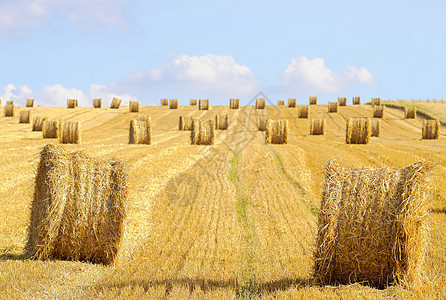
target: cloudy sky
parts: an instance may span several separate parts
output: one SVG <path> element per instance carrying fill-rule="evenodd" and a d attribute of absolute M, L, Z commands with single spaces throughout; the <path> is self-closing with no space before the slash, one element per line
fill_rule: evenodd
<path fill-rule="evenodd" d="M 106 104 L 114 95 L 126 100 L 140 100 L 145 105 L 158 105 L 160 98 L 179 98 L 181 104 L 188 104 L 190 98 L 209 98 L 212 104 L 227 104 L 230 97 L 240 98 L 241 104 L 247 104 L 258 92 L 262 92 L 271 100 L 297 98 L 299 103 L 307 103 L 310 95 L 319 96 L 319 103 L 326 103 L 340 96 L 391 99 L 445 99 L 446 59 L 444 47 L 446 32 L 446 1 L 316 0 L 237 0 L 142 1 L 131 0 L 0 0 L 0 100 L 12 100 L 23 106 L 26 98 L 35 98 L 38 104 L 50 106 L 65 106 L 67 98 L 78 98 L 81 106 L 90 106 L 92 98 L 102 97 Z"/>

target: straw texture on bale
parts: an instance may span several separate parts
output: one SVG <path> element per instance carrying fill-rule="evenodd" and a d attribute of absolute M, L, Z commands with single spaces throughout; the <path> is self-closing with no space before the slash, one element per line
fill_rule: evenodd
<path fill-rule="evenodd" d="M 288 140 L 288 120 L 272 120 L 268 122 L 265 138 L 266 138 L 266 143 L 269 144 L 287 144 Z"/>
<path fill-rule="evenodd" d="M 373 118 L 382 118 L 384 117 L 385 107 L 386 106 L 373 106 Z"/>
<path fill-rule="evenodd" d="M 42 126 L 42 130 L 43 138 L 58 138 L 61 124 L 59 120 L 53 120 L 49 121 L 45 121 Z"/>
<path fill-rule="evenodd" d="M 169 104 L 169 100 L 167 99 L 161 99 L 161 106 L 168 106 Z"/>
<path fill-rule="evenodd" d="M 26 99 L 26 107 L 34 107 L 34 99 Z"/>
<path fill-rule="evenodd" d="M 230 99 L 230 109 L 239 109 L 239 99 L 231 98 Z"/>
<path fill-rule="evenodd" d="M 261 131 L 266 131 L 267 129 L 268 124 L 270 121 L 271 120 L 269 116 L 265 115 L 263 115 L 258 117 L 258 130 Z"/>
<path fill-rule="evenodd" d="M 288 98 L 288 107 L 296 107 L 296 98 Z"/>
<path fill-rule="evenodd" d="M 381 98 L 372 98 L 371 101 L 372 106 L 381 106 Z"/>
<path fill-rule="evenodd" d="M 347 98 L 345 97 L 338 97 L 338 100 L 339 106 L 347 106 Z"/>
<path fill-rule="evenodd" d="M 209 110 L 209 100 L 207 99 L 199 99 L 199 110 Z"/>
<path fill-rule="evenodd" d="M 379 120 L 371 120 L 371 137 L 379 137 L 380 135 L 380 127 L 381 121 Z"/>
<path fill-rule="evenodd" d="M 346 125 L 346 144 L 367 144 L 370 142 L 371 132 L 371 122 L 369 118 L 348 118 Z"/>
<path fill-rule="evenodd" d="M 11 117 L 15 116 L 16 108 L 14 104 L 11 104 L 7 103 L 4 108 L 4 116 L 7 117 Z M 7 102 L 9 102 L 8 100 Z"/>
<path fill-rule="evenodd" d="M 440 131 L 440 121 L 438 120 L 423 120 L 422 127 L 422 139 L 439 139 Z"/>
<path fill-rule="evenodd" d="M 114 260 L 119 248 L 123 231 L 123 223 L 125 216 L 125 203 L 128 196 L 128 176 L 125 164 L 121 161 L 112 159 L 107 161 L 92 158 L 81 152 L 67 153 L 62 146 L 49 144 L 45 146 L 41 153 L 36 175 L 34 195 L 31 207 L 30 223 L 28 229 L 28 236 L 25 251 L 30 258 L 43 260 L 52 259 L 87 261 L 94 263 L 110 264 Z"/>
<path fill-rule="evenodd" d="M 218 130 L 227 130 L 228 128 L 228 115 L 226 114 L 222 114 L 220 115 L 216 115 L 215 120 L 215 128 Z"/>
<path fill-rule="evenodd" d="M 209 120 L 198 120 L 194 119 L 192 123 L 191 138 L 191 144 L 194 145 L 213 145 L 214 143 L 215 129 L 215 122 L 213 119 Z"/>
<path fill-rule="evenodd" d="M 326 131 L 326 120 L 324 119 L 311 119 L 310 128 L 310 135 L 325 135 Z"/>
<path fill-rule="evenodd" d="M 138 120 L 131 120 L 130 124 L 129 135 L 129 144 L 145 144 L 150 145 L 151 143 L 152 134 L 151 123 L 151 119 L 148 115 L 145 120 L 140 120 L 141 118 Z"/>
<path fill-rule="evenodd" d="M 310 114 L 310 105 L 300 105 L 298 108 L 298 118 L 304 118 L 308 119 Z"/>
<path fill-rule="evenodd" d="M 265 99 L 263 98 L 258 98 L 257 97 L 256 102 L 255 108 L 258 109 L 264 109 L 265 107 Z"/>
<path fill-rule="evenodd" d="M 112 100 L 110 108 L 115 109 L 119 109 L 121 104 L 122 100 L 115 97 Z"/>
<path fill-rule="evenodd" d="M 13 101 L 6 101 L 6 105 L 13 105 L 14 104 Z"/>
<path fill-rule="evenodd" d="M 360 105 L 361 104 L 360 97 L 354 97 L 352 98 L 353 104 L 354 105 Z"/>
<path fill-rule="evenodd" d="M 102 106 L 102 99 L 100 98 L 96 99 L 93 99 L 93 107 L 96 108 L 101 108 Z"/>
<path fill-rule="evenodd" d="M 404 107 L 405 120 L 406 119 L 416 119 L 416 107 Z"/>
<path fill-rule="evenodd" d="M 67 108 L 74 108 L 78 107 L 78 100 L 76 99 L 67 99 Z"/>
<path fill-rule="evenodd" d="M 184 115 L 179 117 L 179 130 L 184 130 L 188 131 L 192 130 L 192 124 L 193 120 L 192 116 L 184 116 Z"/>
<path fill-rule="evenodd" d="M 130 101 L 129 108 L 129 112 L 136 113 L 140 111 L 140 101 Z"/>
<path fill-rule="evenodd" d="M 178 99 L 170 99 L 169 102 L 169 108 L 172 109 L 178 109 L 179 103 Z"/>
<path fill-rule="evenodd" d="M 30 118 L 31 114 L 29 110 L 22 110 L 24 111 L 20 111 L 19 119 L 19 123 L 30 123 Z"/>
<path fill-rule="evenodd" d="M 278 101 L 277 105 L 281 106 L 279 105 L 285 105 L 285 101 L 283 100 L 278 100 Z"/>
<path fill-rule="evenodd" d="M 428 214 L 426 199 L 431 186 L 429 174 L 434 165 L 426 162 L 417 162 L 401 170 L 392 168 L 348 168 L 333 159 L 326 167 L 325 181 L 318 219 L 318 232 L 314 256 L 315 263 L 313 273 L 315 280 L 321 284 L 326 284 L 363 282 L 372 286 L 383 287 L 394 283 L 411 285 L 418 282 L 423 261 L 423 251 L 426 233 L 425 221 Z"/>
<path fill-rule="evenodd" d="M 1 106 L 1 98 L 0 100 L 0 108 Z"/>
<path fill-rule="evenodd" d="M 338 102 L 328 102 L 328 112 L 331 113 L 336 113 L 338 112 L 338 108 L 339 104 Z"/>
<path fill-rule="evenodd" d="M 309 99 L 309 105 L 317 105 L 317 96 L 310 96 Z"/>
<path fill-rule="evenodd" d="M 62 123 L 59 130 L 59 142 L 62 144 L 81 144 L 81 122 L 79 121 L 68 121 Z"/>
<path fill-rule="evenodd" d="M 37 116 L 33 118 L 32 131 L 42 131 L 42 129 L 43 123 L 48 121 L 48 118 L 46 117 Z"/>
<path fill-rule="evenodd" d="M 190 99 L 190 106 L 197 106 L 197 99 Z"/>

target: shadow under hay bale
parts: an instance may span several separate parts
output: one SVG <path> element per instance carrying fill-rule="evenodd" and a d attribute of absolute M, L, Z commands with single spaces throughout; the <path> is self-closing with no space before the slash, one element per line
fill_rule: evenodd
<path fill-rule="evenodd" d="M 207 99 L 199 99 L 199 110 L 209 110 L 209 100 Z"/>
<path fill-rule="evenodd" d="M 59 142 L 62 144 L 81 144 L 81 122 L 79 121 L 66 121 L 61 124 L 59 132 Z"/>
<path fill-rule="evenodd" d="M 230 99 L 230 109 L 239 109 L 239 99 L 231 98 Z"/>
<path fill-rule="evenodd" d="M 34 99 L 26 99 L 26 107 L 34 107 Z"/>
<path fill-rule="evenodd" d="M 112 100 L 110 108 L 113 109 L 119 109 L 121 104 L 122 100 L 115 97 Z"/>
<path fill-rule="evenodd" d="M 49 144 L 45 146 L 40 155 L 40 161 L 38 165 L 27 240 L 25 248 L 28 257 L 42 260 L 53 259 L 87 261 L 94 263 L 110 264 L 114 259 L 118 251 L 123 231 L 123 221 L 125 217 L 125 204 L 128 194 L 128 176 L 126 168 L 123 162 L 115 159 L 104 161 L 89 157 L 81 152 L 67 153 L 62 146 Z"/>
<path fill-rule="evenodd" d="M 288 120 L 272 120 L 268 122 L 265 138 L 267 144 L 287 144 L 288 140 Z"/>
<path fill-rule="evenodd" d="M 179 119 L 179 130 L 189 131 L 192 130 L 192 124 L 193 120 L 192 116 L 180 116 Z"/>
<path fill-rule="evenodd" d="M 439 139 L 440 131 L 440 121 L 438 120 L 423 120 L 422 127 L 422 139 Z"/>
<path fill-rule="evenodd" d="M 267 126 L 270 121 L 271 120 L 269 116 L 265 115 L 263 115 L 258 117 L 257 123 L 258 127 L 257 125 L 259 131 L 265 131 L 267 130 Z"/>
<path fill-rule="evenodd" d="M 44 122 L 48 121 L 48 118 L 46 117 L 37 116 L 33 118 L 32 131 L 42 131 L 42 127 Z"/>
<path fill-rule="evenodd" d="M 14 104 L 11 104 L 7 103 L 4 108 L 4 116 L 7 117 L 14 117 L 16 112 L 16 108 Z"/>
<path fill-rule="evenodd" d="M 190 99 L 190 106 L 197 106 L 197 99 Z"/>
<path fill-rule="evenodd" d="M 425 223 L 428 212 L 426 206 L 427 195 L 431 187 L 429 173 L 434 165 L 426 162 L 417 162 L 401 170 L 392 168 L 348 168 L 333 160 L 326 167 L 325 181 L 318 219 L 318 232 L 314 256 L 314 279 L 320 284 L 345 284 L 361 282 L 378 287 L 384 287 L 390 284 L 414 284 L 418 282 L 423 260 L 423 251 L 427 227 Z"/>
<path fill-rule="evenodd" d="M 30 119 L 31 113 L 29 110 L 22 110 L 24 111 L 20 111 L 19 122 L 20 123 L 30 123 Z"/>
<path fill-rule="evenodd" d="M 326 120 L 324 119 L 311 119 L 310 128 L 310 135 L 325 135 L 326 131 Z"/>
<path fill-rule="evenodd" d="M 338 108 L 339 104 L 338 102 L 328 102 L 328 113 L 336 113 L 338 112 Z"/>
<path fill-rule="evenodd" d="M 347 106 L 347 98 L 345 97 L 338 97 L 338 100 L 339 106 Z"/>
<path fill-rule="evenodd" d="M 102 99 L 100 98 L 96 99 L 93 99 L 93 107 L 96 108 L 101 108 L 102 106 Z"/>
<path fill-rule="evenodd" d="M 371 132 L 371 122 L 369 118 L 348 118 L 346 125 L 346 144 L 367 144 L 370 142 Z"/>
<path fill-rule="evenodd" d="M 226 114 L 222 114 L 220 115 L 216 115 L 215 118 L 215 126 L 216 130 L 227 130 L 228 128 L 228 115 Z"/>
<path fill-rule="evenodd" d="M 139 116 L 139 120 L 131 120 L 130 124 L 129 135 L 129 144 L 145 144 L 150 145 L 151 143 L 152 136 L 151 119 L 149 116 L 143 117 Z"/>
<path fill-rule="evenodd" d="M 169 108 L 172 109 L 178 109 L 179 103 L 178 99 L 170 99 L 169 102 L 170 102 L 169 104 Z"/>
<path fill-rule="evenodd" d="M 257 97 L 256 102 L 255 108 L 258 109 L 264 109 L 265 107 L 265 102 L 266 102 L 264 98 L 258 98 Z"/>
<path fill-rule="evenodd" d="M 198 120 L 194 119 L 192 123 L 191 138 L 191 144 L 194 145 L 213 145 L 214 143 L 215 129 L 215 121 L 213 120 Z"/>
<path fill-rule="evenodd" d="M 78 100 L 76 99 L 67 99 L 67 108 L 74 108 L 78 107 Z"/>
<path fill-rule="evenodd" d="M 379 137 L 380 135 L 380 127 L 381 121 L 379 120 L 371 120 L 371 137 Z"/>
<path fill-rule="evenodd" d="M 416 119 L 416 107 L 404 107 L 405 120 L 406 119 Z"/>
<path fill-rule="evenodd" d="M 385 107 L 386 106 L 373 106 L 373 118 L 382 118 L 384 117 Z"/>
<path fill-rule="evenodd" d="M 310 96 L 309 99 L 309 105 L 317 105 L 317 96 Z"/>
<path fill-rule="evenodd" d="M 372 98 L 371 101 L 371 105 L 374 106 L 381 106 L 381 98 Z"/>
<path fill-rule="evenodd" d="M 296 106 L 296 98 L 288 98 L 288 107 L 292 107 L 295 108 Z"/>
<path fill-rule="evenodd" d="M 301 118 L 308 119 L 310 114 L 310 105 L 300 105 L 298 108 L 298 118 Z"/>
<path fill-rule="evenodd" d="M 138 113 L 140 110 L 140 101 L 130 101 L 129 106 L 129 112 L 134 113 Z"/>
<path fill-rule="evenodd" d="M 353 97 L 352 99 L 353 105 L 359 105 L 361 104 L 360 97 Z"/>
<path fill-rule="evenodd" d="M 168 99 L 161 99 L 161 106 L 168 106 L 169 104 Z"/>
<path fill-rule="evenodd" d="M 285 105 L 285 101 L 283 100 L 278 100 L 277 103 L 278 101 L 277 105 L 279 106 L 281 106 Z"/>
<path fill-rule="evenodd" d="M 43 138 L 58 138 L 61 124 L 59 120 L 53 120 L 49 121 L 45 121 L 42 125 L 42 130 Z"/>

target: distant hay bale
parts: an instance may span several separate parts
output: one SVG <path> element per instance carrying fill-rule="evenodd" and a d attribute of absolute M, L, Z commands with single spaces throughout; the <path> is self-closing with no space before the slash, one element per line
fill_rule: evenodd
<path fill-rule="evenodd" d="M 190 99 L 190 106 L 197 106 L 197 99 Z"/>
<path fill-rule="evenodd" d="M 53 120 L 49 121 L 43 122 L 42 129 L 43 138 L 58 138 L 59 136 L 59 134 L 61 123 L 59 120 Z"/>
<path fill-rule="evenodd" d="M 318 233 L 315 247 L 313 276 L 316 282 L 323 285 L 332 284 L 346 284 L 361 282 L 378 287 L 385 287 L 390 284 L 398 284 L 411 285 L 418 282 L 420 278 L 426 234 L 426 219 L 428 215 L 427 198 L 430 188 L 430 174 L 433 164 L 425 162 L 417 162 L 401 170 L 394 168 L 348 168 L 333 160 L 326 167 L 325 181 L 318 219 Z"/>
<path fill-rule="evenodd" d="M 130 101 L 129 108 L 129 112 L 134 113 L 138 113 L 140 110 L 140 101 Z"/>
<path fill-rule="evenodd" d="M 255 108 L 258 109 L 264 109 L 265 107 L 265 99 L 263 98 L 258 98 L 257 97 L 256 102 Z"/>
<path fill-rule="evenodd" d="M 287 144 L 288 140 L 288 120 L 272 120 L 268 123 L 265 137 L 267 145 L 268 144 Z"/>
<path fill-rule="evenodd" d="M 361 104 L 360 99 L 360 97 L 354 97 L 352 98 L 353 104 L 354 105 L 360 105 Z"/>
<path fill-rule="evenodd" d="M 285 105 L 285 101 L 283 100 L 278 100 L 278 101 L 277 105 L 280 106 Z"/>
<path fill-rule="evenodd" d="M 296 106 L 296 98 L 288 98 L 288 107 L 292 107 L 295 108 Z"/>
<path fill-rule="evenodd" d="M 338 112 L 338 108 L 339 104 L 338 102 L 328 102 L 328 113 L 336 113 Z"/>
<path fill-rule="evenodd" d="M 122 100 L 115 97 L 112 100 L 110 108 L 113 109 L 119 109 L 121 104 Z"/>
<path fill-rule="evenodd" d="M 79 121 L 66 121 L 61 124 L 59 132 L 59 142 L 62 144 L 81 144 L 81 122 Z"/>
<path fill-rule="evenodd" d="M 101 108 L 102 104 L 102 99 L 100 98 L 96 99 L 93 99 L 93 107 L 96 108 Z"/>
<path fill-rule="evenodd" d="M 19 119 L 19 123 L 30 123 L 30 114 L 31 116 L 30 110 L 22 110 L 24 111 L 20 111 Z"/>
<path fill-rule="evenodd" d="M 405 120 L 406 119 L 416 119 L 416 107 L 404 107 Z"/>
<path fill-rule="evenodd" d="M 309 105 L 317 105 L 317 96 L 310 96 L 309 99 Z"/>
<path fill-rule="evenodd" d="M 373 106 L 373 118 L 382 118 L 384 117 L 385 107 L 386 106 Z"/>
<path fill-rule="evenodd" d="M 268 124 L 270 121 L 271 120 L 269 116 L 265 115 L 263 115 L 258 117 L 258 122 L 257 122 L 259 132 L 260 131 L 266 131 L 267 129 Z"/>
<path fill-rule="evenodd" d="M 347 98 L 345 97 L 338 97 L 338 100 L 339 106 L 347 106 Z"/>
<path fill-rule="evenodd" d="M 191 144 L 194 145 L 213 145 L 214 143 L 215 129 L 215 122 L 213 119 L 209 120 L 198 120 L 194 119 L 192 124 L 191 137 Z"/>
<path fill-rule="evenodd" d="M 381 106 L 381 98 L 372 98 L 371 101 L 371 105 L 374 106 Z"/>
<path fill-rule="evenodd" d="M 179 103 L 178 99 L 170 99 L 169 102 L 170 102 L 169 104 L 169 108 L 172 109 L 178 109 Z"/>
<path fill-rule="evenodd" d="M 215 118 L 215 125 L 217 130 L 227 130 L 228 128 L 228 115 L 226 114 L 222 114 L 220 115 L 216 115 Z"/>
<path fill-rule="evenodd" d="M 199 99 L 199 110 L 209 110 L 209 100 L 207 99 Z"/>
<path fill-rule="evenodd" d="M 367 144 L 370 142 L 371 132 L 371 122 L 369 118 L 348 118 L 346 125 L 346 144 Z"/>
<path fill-rule="evenodd" d="M 379 137 L 380 135 L 380 127 L 381 121 L 379 120 L 371 120 L 371 137 Z"/>
<path fill-rule="evenodd" d="M 239 99 L 231 98 L 230 99 L 230 109 L 239 109 Z"/>
<path fill-rule="evenodd" d="M 422 127 L 422 139 L 439 139 L 440 131 L 440 121 L 438 120 L 423 120 Z"/>
<path fill-rule="evenodd" d="M 67 108 L 74 108 L 78 107 L 78 100 L 76 99 L 67 99 Z"/>
<path fill-rule="evenodd" d="M 43 123 L 48 121 L 48 118 L 46 117 L 37 116 L 33 118 L 32 131 L 42 131 L 42 129 Z"/>
<path fill-rule="evenodd" d="M 13 101 L 6 101 L 6 105 L 14 105 Z"/>
<path fill-rule="evenodd" d="M 34 99 L 26 99 L 26 107 L 34 107 Z"/>
<path fill-rule="evenodd" d="M 310 105 L 300 105 L 298 108 L 298 118 L 303 118 L 308 119 L 310 114 Z"/>
<path fill-rule="evenodd" d="M 9 104 L 8 102 L 11 102 L 9 101 L 8 100 L 6 105 L 5 104 L 4 111 L 4 116 L 7 117 L 13 117 L 15 116 L 16 108 L 14 104 Z"/>
<path fill-rule="evenodd" d="M 144 120 L 131 120 L 130 124 L 129 135 L 129 144 L 145 144 L 150 145 L 152 140 L 152 136 L 151 119 L 148 115 Z"/>
<path fill-rule="evenodd" d="M 168 99 L 161 99 L 161 106 L 168 106 L 169 104 L 169 103 Z"/>
<path fill-rule="evenodd" d="M 192 124 L 193 120 L 192 116 L 186 116 L 184 115 L 179 117 L 179 130 L 183 130 L 188 131 L 192 130 Z"/>
<path fill-rule="evenodd" d="M 110 264 L 114 259 L 118 251 L 123 231 L 123 221 L 125 217 L 125 203 L 129 192 L 127 167 L 122 161 L 113 159 L 106 161 L 92 158 L 81 152 L 67 153 L 62 146 L 49 144 L 44 147 L 41 153 L 36 175 L 34 197 L 32 203 L 30 221 L 25 249 L 27 255 L 32 258 L 41 260 L 54 259 L 84 261 L 95 263 Z"/>
<path fill-rule="evenodd" d="M 326 131 L 326 120 L 324 119 L 311 119 L 310 128 L 310 135 L 325 135 Z"/>

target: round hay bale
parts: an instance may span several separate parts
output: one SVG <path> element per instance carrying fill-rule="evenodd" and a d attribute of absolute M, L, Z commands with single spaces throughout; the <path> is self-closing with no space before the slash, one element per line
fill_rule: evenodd
<path fill-rule="evenodd" d="M 74 108 L 78 107 L 78 100 L 76 99 L 67 99 L 67 108 Z"/>
<path fill-rule="evenodd" d="M 270 121 L 271 120 L 269 116 L 265 115 L 263 115 L 258 117 L 258 130 L 261 131 L 265 131 L 267 130 L 267 126 Z"/>
<path fill-rule="evenodd" d="M 228 128 L 228 115 L 226 114 L 222 114 L 220 115 L 216 115 L 215 120 L 215 125 L 217 130 L 227 130 Z"/>
<path fill-rule="evenodd" d="M 310 126 L 310 135 L 325 135 L 326 131 L 326 120 L 324 119 L 311 119 Z"/>
<path fill-rule="evenodd" d="M 255 108 L 258 109 L 264 109 L 265 107 L 265 99 L 263 98 L 257 98 L 256 100 L 256 104 Z"/>
<path fill-rule="evenodd" d="M 374 106 L 381 106 L 381 99 L 379 98 L 371 98 L 371 105 Z"/>
<path fill-rule="evenodd" d="M 284 106 L 285 105 L 285 101 L 283 100 L 278 100 L 278 101 L 277 105 L 280 106 Z"/>
<path fill-rule="evenodd" d="M 209 100 L 207 99 L 199 99 L 199 110 L 209 110 Z"/>
<path fill-rule="evenodd" d="M 231 98 L 230 99 L 230 109 L 239 109 L 239 99 Z"/>
<path fill-rule="evenodd" d="M 121 104 L 122 100 L 115 97 L 112 100 L 112 102 L 110 108 L 113 109 L 119 109 Z"/>
<path fill-rule="evenodd" d="M 16 108 L 14 104 L 11 104 L 7 103 L 4 108 L 4 116 L 7 117 L 14 117 L 16 112 Z M 7 102 L 9 102 L 8 100 Z"/>
<path fill-rule="evenodd" d="M 53 120 L 51 121 L 47 121 L 43 122 L 42 126 L 42 130 L 43 138 L 58 138 L 61 124 L 59 120 Z"/>
<path fill-rule="evenodd" d="M 298 108 L 298 118 L 303 118 L 308 119 L 310 114 L 310 105 L 300 105 Z"/>
<path fill-rule="evenodd" d="M 382 118 L 384 117 L 385 107 L 386 106 L 373 106 L 373 118 Z"/>
<path fill-rule="evenodd" d="M 26 107 L 34 107 L 34 99 L 26 99 Z"/>
<path fill-rule="evenodd" d="M 192 124 L 193 120 L 192 116 L 180 116 L 179 119 L 179 130 L 184 130 L 188 131 L 192 130 Z"/>
<path fill-rule="evenodd" d="M 338 102 L 328 102 L 328 113 L 336 113 L 338 112 L 338 108 L 339 104 Z"/>
<path fill-rule="evenodd" d="M 168 99 L 161 99 L 161 106 L 168 106 L 169 104 L 169 103 Z"/>
<path fill-rule="evenodd" d="M 416 107 L 406 107 L 405 105 L 404 109 L 405 119 L 416 119 Z"/>
<path fill-rule="evenodd" d="M 422 127 L 422 139 L 439 139 L 440 131 L 440 121 L 438 120 L 423 120 Z"/>
<path fill-rule="evenodd" d="M 359 105 L 361 104 L 360 97 L 353 97 L 352 99 L 353 105 Z"/>
<path fill-rule="evenodd" d="M 131 120 L 130 124 L 129 135 L 129 144 L 145 144 L 150 145 L 151 143 L 151 137 L 152 133 L 151 126 L 151 119 L 148 115 L 146 119 L 147 120 Z"/>
<path fill-rule="evenodd" d="M 380 135 L 380 128 L 381 120 L 371 120 L 371 137 L 379 137 Z"/>
<path fill-rule="evenodd" d="M 170 100 L 169 107 L 171 109 L 178 109 L 179 103 L 178 99 L 170 99 L 169 102 Z"/>
<path fill-rule="evenodd" d="M 6 101 L 6 105 L 14 105 L 13 101 Z"/>
<path fill-rule="evenodd" d="M 59 142 L 62 144 L 81 144 L 81 122 L 79 121 L 66 121 L 68 122 L 63 122 L 60 127 L 59 134 Z"/>
<path fill-rule="evenodd" d="M 296 106 L 296 98 L 288 98 L 288 107 L 292 107 L 295 108 Z"/>
<path fill-rule="evenodd" d="M 100 98 L 96 99 L 93 99 L 93 107 L 96 108 L 101 108 L 102 104 L 102 99 Z"/>
<path fill-rule="evenodd" d="M 204 121 L 202 120 L 196 120 L 194 119 L 192 123 L 191 138 L 191 144 L 194 145 L 213 145 L 214 143 L 215 129 L 215 122 L 213 119 Z"/>
<path fill-rule="evenodd" d="M 197 99 L 190 99 L 190 106 L 197 106 Z"/>
<path fill-rule="evenodd" d="M 310 96 L 309 99 L 309 105 L 317 105 L 317 96 Z"/>
<path fill-rule="evenodd" d="M 30 123 L 30 114 L 31 116 L 30 110 L 22 110 L 24 111 L 20 111 L 19 119 L 19 123 Z"/>
<path fill-rule="evenodd" d="M 67 153 L 64 148 L 58 145 L 49 144 L 44 147 L 41 153 L 36 175 L 34 197 L 32 203 L 30 221 L 25 249 L 29 257 L 42 260 L 53 259 L 86 261 L 94 263 L 110 264 L 114 259 L 118 251 L 123 231 L 123 221 L 125 217 L 125 203 L 129 192 L 127 167 L 122 161 L 113 159 L 105 161 L 89 157 L 81 152 Z"/>
<path fill-rule="evenodd" d="M 347 106 L 347 98 L 345 97 L 338 97 L 338 100 L 339 106 Z"/>
<path fill-rule="evenodd" d="M 323 285 L 332 284 L 344 284 L 363 282 L 376 287 L 383 287 L 393 283 L 411 284 L 418 281 L 422 265 L 426 226 L 425 222 L 428 212 L 426 205 L 427 196 L 431 186 L 429 182 L 429 173 L 434 164 L 423 162 L 417 162 L 401 170 L 392 168 L 348 168 L 333 160 L 326 167 L 325 181 L 318 219 L 318 232 L 314 256 L 314 267 L 313 274 L 315 281 Z"/>
<path fill-rule="evenodd" d="M 371 132 L 371 122 L 369 118 L 348 118 L 346 125 L 346 144 L 367 144 L 370 142 Z"/>
<path fill-rule="evenodd" d="M 138 113 L 140 110 L 140 101 L 130 101 L 129 106 L 129 112 L 134 113 Z"/>
<path fill-rule="evenodd" d="M 48 121 L 48 118 L 46 117 L 37 116 L 33 118 L 32 131 L 42 131 L 42 126 L 44 122 Z"/>
<path fill-rule="evenodd" d="M 268 123 L 265 137 L 267 145 L 268 144 L 287 144 L 288 140 L 288 120 L 272 120 Z"/>

